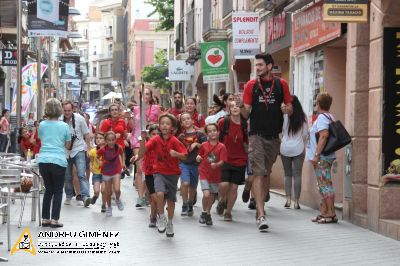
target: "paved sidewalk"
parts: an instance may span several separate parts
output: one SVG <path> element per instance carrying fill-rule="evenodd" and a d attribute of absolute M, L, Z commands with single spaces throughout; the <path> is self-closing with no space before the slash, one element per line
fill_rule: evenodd
<path fill-rule="evenodd" d="M 248 210 L 246 205 L 239 198 L 233 212 L 233 222 L 226 222 L 213 211 L 214 226 L 210 227 L 200 225 L 198 221 L 201 198 L 197 204 L 194 217 L 180 217 L 181 202 L 177 202 L 176 215 L 174 223 L 175 234 L 174 238 L 169 238 L 153 229 L 147 227 L 149 210 L 136 210 L 134 206 L 136 199 L 136 192 L 132 186 L 132 178 L 125 178 L 122 182 L 122 197 L 126 209 L 121 212 L 114 206 L 113 217 L 107 218 L 100 211 L 100 200 L 96 205 L 86 209 L 73 202 L 72 206 L 62 206 L 61 216 L 65 231 L 98 230 L 117 230 L 121 232 L 120 244 L 121 253 L 117 255 L 70 255 L 38 254 L 34 256 L 25 252 L 18 252 L 12 256 L 7 252 L 6 241 L 6 226 L 0 226 L 0 239 L 5 243 L 0 248 L 0 256 L 9 257 L 8 265 L 97 265 L 206 265 L 375 265 L 399 265 L 400 257 L 400 242 L 382 236 L 343 221 L 336 224 L 314 224 L 309 219 L 317 215 L 316 211 L 303 206 L 301 210 L 283 209 L 285 199 L 273 194 L 267 208 L 270 230 L 266 233 L 260 233 L 256 230 L 255 219 L 255 211 Z M 30 204 L 26 209 L 22 229 L 17 229 L 17 220 L 19 213 L 19 201 L 17 201 L 12 210 L 12 242 L 14 243 L 27 226 L 34 238 L 36 250 L 38 233 L 41 229 L 36 223 L 30 222 Z"/>

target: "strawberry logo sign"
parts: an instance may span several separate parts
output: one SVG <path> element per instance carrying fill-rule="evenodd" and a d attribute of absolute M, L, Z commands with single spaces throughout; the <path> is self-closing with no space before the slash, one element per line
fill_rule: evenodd
<path fill-rule="evenodd" d="M 206 52 L 206 60 L 208 65 L 212 67 L 217 67 L 221 66 L 224 62 L 225 57 L 224 53 L 221 49 L 217 48 L 212 48 Z"/>
<path fill-rule="evenodd" d="M 203 79 L 204 83 L 222 82 L 226 81 L 229 77 L 228 59 L 227 54 L 228 48 L 227 41 L 217 41 L 213 42 L 205 42 L 200 44 L 201 50 L 201 59 Z"/>

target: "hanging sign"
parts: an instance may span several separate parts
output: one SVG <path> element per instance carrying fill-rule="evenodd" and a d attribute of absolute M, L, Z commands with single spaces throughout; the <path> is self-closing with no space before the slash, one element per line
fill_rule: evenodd
<path fill-rule="evenodd" d="M 228 80 L 229 74 L 227 52 L 227 41 L 217 41 L 215 42 L 208 42 L 200 44 L 201 50 L 201 60 L 203 76 L 203 83 L 222 82 Z"/>
<path fill-rule="evenodd" d="M 324 21 L 337 22 L 365 23 L 368 22 L 368 4 L 369 0 L 324 0 L 323 9 L 323 17 Z"/>
<path fill-rule="evenodd" d="M 232 30 L 233 54 L 236 59 L 253 59 L 256 54 L 260 52 L 259 39 L 259 29 L 260 25 L 258 12 L 232 12 Z"/>

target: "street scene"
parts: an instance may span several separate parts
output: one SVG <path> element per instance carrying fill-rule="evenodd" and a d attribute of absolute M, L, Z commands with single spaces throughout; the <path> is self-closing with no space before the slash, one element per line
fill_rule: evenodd
<path fill-rule="evenodd" d="M 393 0 L 241 0 L 234 1 L 198 0 L 0 0 L 0 258 L 0 262 L 12 265 L 160 265 L 400 265 L 400 146 L 398 110 L 400 99 L 400 2 Z"/>

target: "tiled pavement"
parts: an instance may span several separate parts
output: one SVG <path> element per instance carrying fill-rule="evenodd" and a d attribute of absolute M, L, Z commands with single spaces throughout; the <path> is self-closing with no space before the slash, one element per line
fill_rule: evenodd
<path fill-rule="evenodd" d="M 131 184 L 132 178 L 123 179 L 122 197 L 126 209 L 120 213 L 114 206 L 114 216 L 108 219 L 100 211 L 100 203 L 87 209 L 76 204 L 62 207 L 62 220 L 65 225 L 62 230 L 70 231 L 93 230 L 117 230 L 121 232 L 121 253 L 117 255 L 70 255 L 38 254 L 34 256 L 22 251 L 10 256 L 5 245 L 0 246 L 0 256 L 9 257 L 8 265 L 97 265 L 219 265 L 400 265 L 400 242 L 382 236 L 343 221 L 338 224 L 315 224 L 309 220 L 316 215 L 316 211 L 302 206 L 301 210 L 283 209 L 284 199 L 274 194 L 267 206 L 267 210 L 270 229 L 268 233 L 260 233 L 256 230 L 254 217 L 256 212 L 247 209 L 246 205 L 239 199 L 233 213 L 234 222 L 225 222 L 213 212 L 214 225 L 210 227 L 199 225 L 198 220 L 200 209 L 198 202 L 194 217 L 180 217 L 180 203 L 177 204 L 175 222 L 175 237 L 169 238 L 153 229 L 147 227 L 149 210 L 135 210 L 136 193 Z M 16 228 L 19 211 L 19 202 L 17 201 L 12 210 L 12 239 L 14 243 L 27 225 L 36 244 L 38 233 L 41 229 L 34 223 L 30 221 L 30 206 L 27 206 L 22 229 Z M 6 243 L 6 228 L 0 224 L 0 236 L 2 241 Z"/>

